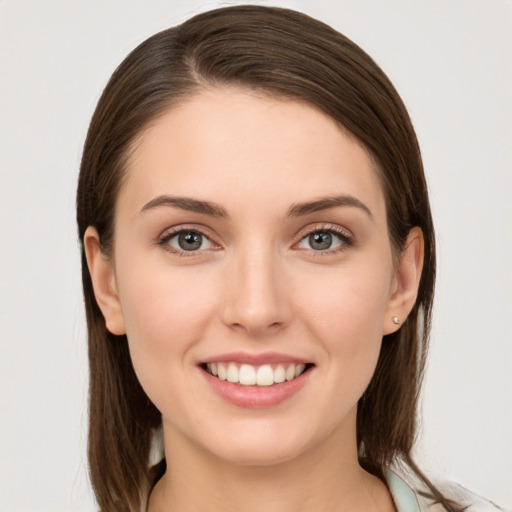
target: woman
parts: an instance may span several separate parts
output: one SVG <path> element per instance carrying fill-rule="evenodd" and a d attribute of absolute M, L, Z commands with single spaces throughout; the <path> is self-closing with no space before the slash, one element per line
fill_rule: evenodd
<path fill-rule="evenodd" d="M 93 116 L 84 150 L 77 197 L 79 233 L 84 248 L 83 279 L 89 333 L 90 379 L 89 455 L 92 481 L 101 510 L 261 510 L 461 510 L 472 498 L 433 486 L 410 458 L 416 431 L 416 408 L 428 344 L 435 271 L 434 235 L 418 143 L 406 110 L 388 78 L 359 47 L 324 24 L 293 11 L 249 6 L 213 10 L 146 40 L 127 57 L 111 78 Z M 150 450 L 162 430 L 166 457 L 150 465 Z M 414 481 L 409 485 L 390 469 L 402 466 Z"/>

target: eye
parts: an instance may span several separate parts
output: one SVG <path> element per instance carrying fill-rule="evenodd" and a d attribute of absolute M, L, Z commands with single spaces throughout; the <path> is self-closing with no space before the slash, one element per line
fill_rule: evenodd
<path fill-rule="evenodd" d="M 166 236 L 161 242 L 169 246 L 178 251 L 194 252 L 195 251 L 211 249 L 213 247 L 213 243 L 204 235 L 197 231 L 189 230 L 182 230 Z"/>
<path fill-rule="evenodd" d="M 337 249 L 346 244 L 351 244 L 351 240 L 348 236 L 333 230 L 316 230 L 318 231 L 311 232 L 301 239 L 297 246 L 299 249 L 307 249 L 315 251 L 328 251 Z"/>

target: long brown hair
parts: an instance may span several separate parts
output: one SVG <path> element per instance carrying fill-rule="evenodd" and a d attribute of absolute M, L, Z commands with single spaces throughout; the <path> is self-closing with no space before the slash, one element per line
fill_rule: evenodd
<path fill-rule="evenodd" d="M 448 510 L 455 510 L 417 468 L 410 455 L 417 431 L 417 407 L 428 344 L 435 275 L 435 241 L 427 190 L 419 148 L 413 127 L 402 101 L 388 78 L 370 57 L 354 43 L 330 27 L 303 14 L 286 9 L 254 6 L 236 6 L 206 12 L 151 37 L 134 49 L 115 71 L 102 94 L 92 119 L 83 152 L 77 194 L 77 216 L 80 241 L 89 225 L 98 229 L 102 250 L 108 255 L 112 248 L 115 204 L 133 142 L 147 125 L 173 105 L 198 92 L 206 85 L 234 85 L 305 102 L 324 112 L 356 137 L 374 158 L 386 200 L 389 236 L 392 249 L 399 255 L 410 229 L 419 225 L 425 238 L 425 260 L 416 305 L 399 331 L 384 337 L 376 371 L 358 406 L 357 429 L 361 465 L 382 478 L 382 466 L 402 461 L 430 486 L 434 499 L 443 503 Z M 94 295 L 85 259 L 81 265 L 88 327 L 90 376 L 89 459 L 91 480 L 101 511 L 138 511 L 164 467 L 147 468 L 151 433 L 161 422 L 160 414 L 141 388 L 133 369 L 125 337 L 109 334 Z"/>

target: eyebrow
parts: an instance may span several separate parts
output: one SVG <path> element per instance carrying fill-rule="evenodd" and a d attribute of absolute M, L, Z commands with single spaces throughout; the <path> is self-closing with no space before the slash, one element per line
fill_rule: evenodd
<path fill-rule="evenodd" d="M 186 211 L 198 213 L 221 218 L 228 218 L 228 213 L 224 208 L 212 202 L 194 199 L 186 197 L 181 197 L 162 195 L 153 199 L 143 206 L 139 213 L 142 214 L 149 210 L 163 206 L 177 208 Z"/>
<path fill-rule="evenodd" d="M 228 218 L 229 215 L 226 209 L 219 205 L 209 201 L 198 200 L 193 198 L 162 195 L 153 199 L 144 205 L 138 214 L 143 214 L 149 210 L 160 207 L 170 207 L 220 218 Z M 310 201 L 298 203 L 291 206 L 285 217 L 298 217 L 313 213 L 330 209 L 337 207 L 353 207 L 361 209 L 373 220 L 373 215 L 368 207 L 358 199 L 350 195 L 340 195 L 338 196 L 329 196 Z"/>
<path fill-rule="evenodd" d="M 341 206 L 344 207 L 353 207 L 358 208 L 365 212 L 372 220 L 373 218 L 372 212 L 366 205 L 356 198 L 350 195 L 340 195 L 336 196 L 323 197 L 316 200 L 294 204 L 289 210 L 286 216 L 289 217 L 297 217 Z"/>

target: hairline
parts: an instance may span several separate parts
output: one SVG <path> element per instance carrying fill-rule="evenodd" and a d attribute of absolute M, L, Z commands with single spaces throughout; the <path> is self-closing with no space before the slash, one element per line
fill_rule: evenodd
<path fill-rule="evenodd" d="M 189 89 L 180 93 L 164 102 L 158 112 L 147 120 L 140 128 L 126 147 L 126 152 L 120 157 L 120 174 L 114 208 L 114 234 L 113 244 L 115 240 L 115 226 L 117 215 L 117 203 L 131 166 L 136 158 L 138 150 L 147 132 L 163 117 L 173 111 L 178 110 L 209 91 L 213 92 L 221 90 L 247 94 L 259 99 L 273 99 L 284 102 L 295 102 L 309 107 L 321 114 L 346 136 L 360 147 L 369 158 L 371 167 L 377 176 L 384 199 L 386 211 L 386 227 L 391 247 L 394 265 L 398 265 L 401 249 L 391 237 L 388 219 L 388 200 L 385 187 L 384 175 L 381 166 L 373 152 L 354 134 L 344 125 L 324 109 L 314 102 L 298 95 L 290 94 L 261 85 L 257 86 L 252 84 L 225 80 L 206 80 L 197 70 L 188 57 L 187 62 L 189 71 L 194 81 L 194 86 Z"/>

